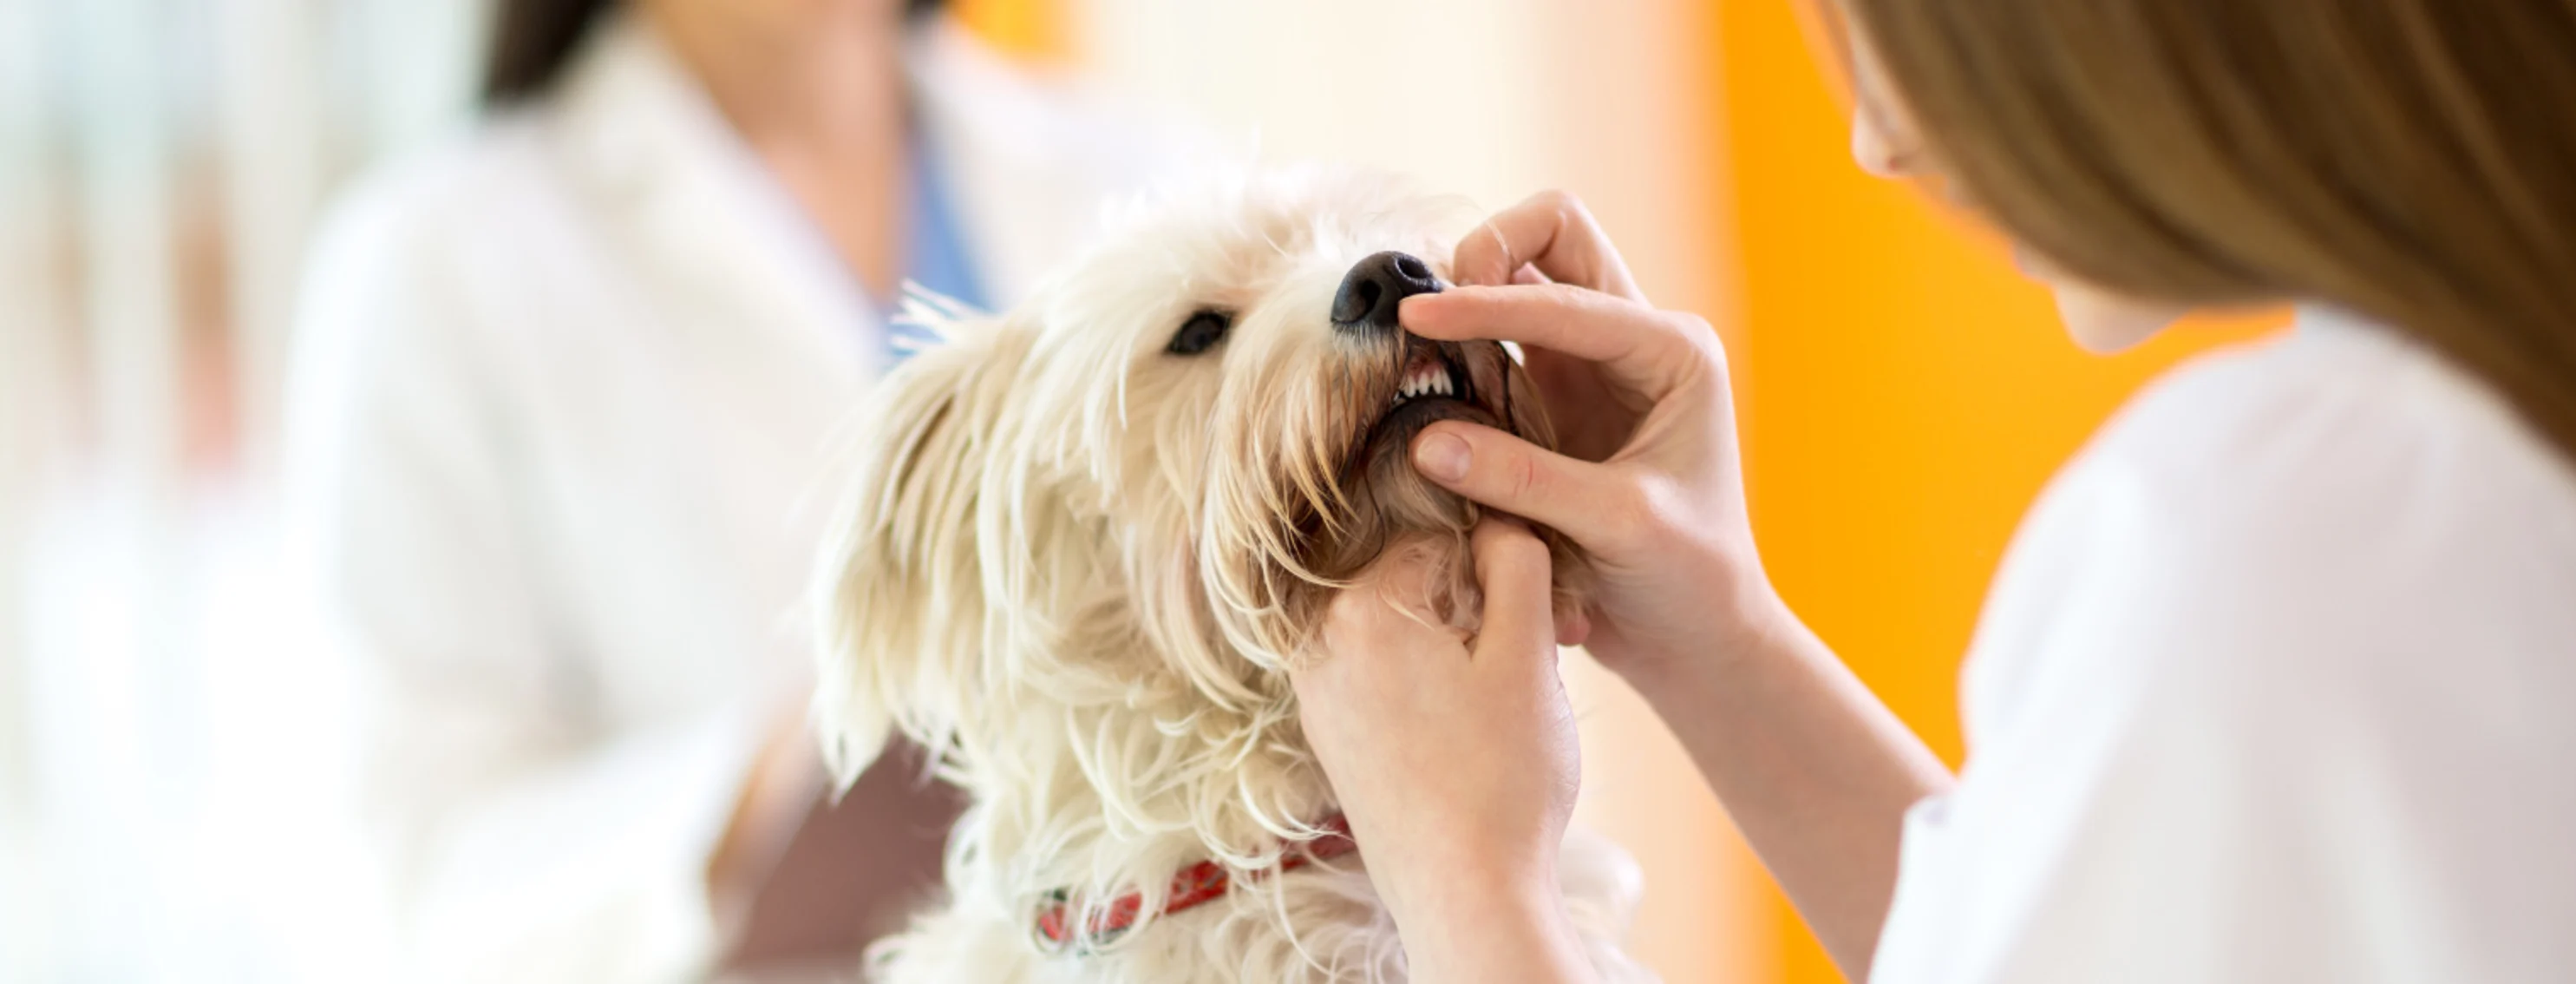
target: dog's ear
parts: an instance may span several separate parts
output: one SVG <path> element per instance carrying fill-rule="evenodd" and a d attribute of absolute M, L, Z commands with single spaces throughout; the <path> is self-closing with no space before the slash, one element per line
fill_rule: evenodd
<path fill-rule="evenodd" d="M 942 325 L 945 341 L 921 349 L 882 381 L 864 404 L 851 485 L 814 579 L 821 646 L 813 711 L 826 763 L 844 789 L 879 755 L 892 728 L 900 728 L 936 755 L 947 745 L 962 709 L 953 705 L 977 692 L 968 675 L 983 654 L 992 612 L 986 602 L 987 561 L 978 545 L 1002 537 L 992 528 L 996 445 L 1007 440 L 1006 412 L 1035 333 L 996 319 Z"/>

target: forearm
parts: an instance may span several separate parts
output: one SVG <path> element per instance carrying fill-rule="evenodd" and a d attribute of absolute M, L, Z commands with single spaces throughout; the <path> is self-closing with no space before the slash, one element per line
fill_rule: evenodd
<path fill-rule="evenodd" d="M 1944 764 L 1805 626 L 1784 610 L 1749 651 L 1655 660 L 1630 677 L 1686 747 L 1732 818 L 1848 978 L 1865 981 L 1896 878 L 1904 812 L 1920 799 L 1945 791 L 1954 780 Z"/>

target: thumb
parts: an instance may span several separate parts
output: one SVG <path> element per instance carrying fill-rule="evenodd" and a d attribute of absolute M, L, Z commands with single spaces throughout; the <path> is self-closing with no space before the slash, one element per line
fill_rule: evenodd
<path fill-rule="evenodd" d="M 1521 521 L 1489 514 L 1473 529 L 1471 545 L 1476 576 L 1482 591 L 1482 623 L 1475 645 L 1475 656 L 1481 661 L 1489 657 L 1509 658 L 1525 653 L 1553 654 L 1555 637 L 1552 607 L 1552 564 L 1547 547 Z"/>
<path fill-rule="evenodd" d="M 1603 518 L 1613 515 L 1613 478 L 1604 466 L 1574 459 L 1539 447 L 1501 430 L 1462 422 L 1440 422 L 1416 437 L 1411 448 L 1414 466 L 1426 479 L 1476 502 L 1553 528 L 1580 543 L 1592 543 Z"/>

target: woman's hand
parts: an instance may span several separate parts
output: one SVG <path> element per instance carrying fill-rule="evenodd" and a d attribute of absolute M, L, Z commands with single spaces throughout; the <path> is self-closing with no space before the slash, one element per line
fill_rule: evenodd
<path fill-rule="evenodd" d="M 1736 424 L 1723 349 L 1705 321 L 1648 307 L 1607 239 L 1573 198 L 1549 193 L 1499 214 L 1458 247 L 1452 275 L 1467 287 L 1403 301 L 1402 323 L 1427 338 L 1519 341 L 1561 433 L 1563 453 L 1548 452 L 1500 431 L 1453 422 L 1435 424 L 1414 441 L 1414 462 L 1427 478 L 1488 506 L 1555 527 L 1588 551 L 1597 576 L 1589 617 L 1589 650 L 1635 685 L 1689 750 L 1715 793 L 1850 977 L 1864 980 L 1892 890 L 1904 810 L 1951 783 L 1945 768 L 1779 600 L 1761 566 L 1745 510 Z M 1425 768 L 1420 779 L 1463 768 L 1449 760 Z"/>
<path fill-rule="evenodd" d="M 1400 317 L 1414 333 L 1443 340 L 1488 339 L 1518 342 L 1559 433 L 1561 453 L 1546 451 L 1499 430 L 1458 422 L 1434 424 L 1412 446 L 1417 469 L 1433 481 L 1488 506 L 1550 525 L 1588 551 L 1599 576 L 1584 644 L 1607 665 L 1634 679 L 1692 657 L 1745 653 L 1795 629 L 1762 570 L 1745 511 L 1738 442 L 1725 354 L 1713 329 L 1697 316 L 1656 310 L 1647 303 L 1613 247 L 1577 200 L 1548 192 L 1496 215 L 1459 245 L 1451 268 L 1459 289 L 1405 299 Z"/>
<path fill-rule="evenodd" d="M 1589 975 L 1563 910 L 1556 878 L 1557 854 L 1579 785 L 1579 755 L 1572 713 L 1556 670 L 1549 553 L 1529 530 L 1510 519 L 1488 518 L 1475 529 L 1471 549 L 1485 600 L 1481 632 L 1473 637 L 1428 620 L 1428 558 L 1399 548 L 1335 599 L 1323 632 L 1325 656 L 1293 676 L 1306 737 L 1333 784 L 1370 874 L 1402 931 L 1416 980 L 1581 980 Z"/>

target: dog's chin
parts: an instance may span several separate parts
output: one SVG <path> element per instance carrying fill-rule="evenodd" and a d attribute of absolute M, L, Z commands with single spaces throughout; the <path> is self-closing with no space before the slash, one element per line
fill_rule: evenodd
<path fill-rule="evenodd" d="M 1399 541 L 1417 538 L 1454 541 L 1461 546 L 1480 515 L 1474 503 L 1429 481 L 1414 468 L 1410 451 L 1414 439 L 1431 424 L 1452 419 L 1517 433 L 1519 429 L 1499 405 L 1518 381 L 1511 378 L 1512 368 L 1497 346 L 1488 360 L 1482 353 L 1466 356 L 1461 364 L 1471 380 L 1466 398 L 1421 395 L 1394 406 L 1371 425 L 1343 471 L 1343 493 L 1352 508 L 1335 534 L 1310 538 L 1309 565 L 1318 573 L 1337 580 L 1351 578 Z"/>
<path fill-rule="evenodd" d="M 1372 431 L 1362 452 L 1363 467 L 1356 469 L 1359 487 L 1346 490 L 1374 504 L 1380 523 L 1394 532 L 1411 531 L 1429 533 L 1458 531 L 1471 528 L 1477 515 L 1469 501 L 1431 482 L 1416 470 L 1410 451 L 1416 436 L 1436 422 L 1455 420 L 1511 431 L 1511 423 L 1486 407 L 1467 401 L 1443 397 L 1412 401 L 1394 409 Z"/>
<path fill-rule="evenodd" d="M 1394 401 L 1379 417 L 1365 423 L 1339 473 L 1338 498 L 1345 506 L 1330 520 L 1310 514 L 1301 520 L 1299 566 L 1324 581 L 1308 581 L 1290 589 L 1281 607 L 1302 624 L 1312 624 L 1337 583 L 1347 583 L 1390 552 L 1420 549 L 1433 561 L 1426 615 L 1472 632 L 1481 605 L 1469 558 L 1469 537 L 1482 514 L 1479 505 L 1423 477 L 1412 464 L 1411 445 L 1424 430 L 1440 421 L 1461 421 L 1500 429 L 1552 449 L 1554 435 L 1525 373 L 1498 344 L 1471 343 L 1442 350 L 1454 371 L 1448 394 L 1417 394 L 1409 398 L 1378 397 Z M 1563 611 L 1578 612 L 1587 579 L 1582 561 L 1565 538 L 1541 527 L 1539 534 L 1550 550 Z M 1420 363 L 1407 361 L 1408 372 Z"/>
<path fill-rule="evenodd" d="M 1513 427 L 1496 413 L 1480 404 L 1450 397 L 1435 397 L 1411 401 L 1395 408 L 1373 426 L 1363 444 L 1359 459 L 1368 465 L 1364 470 L 1374 480 L 1382 463 L 1391 456 L 1400 463 L 1409 461 L 1410 446 L 1415 438 L 1432 424 L 1447 420 L 1458 420 L 1509 431 Z"/>

